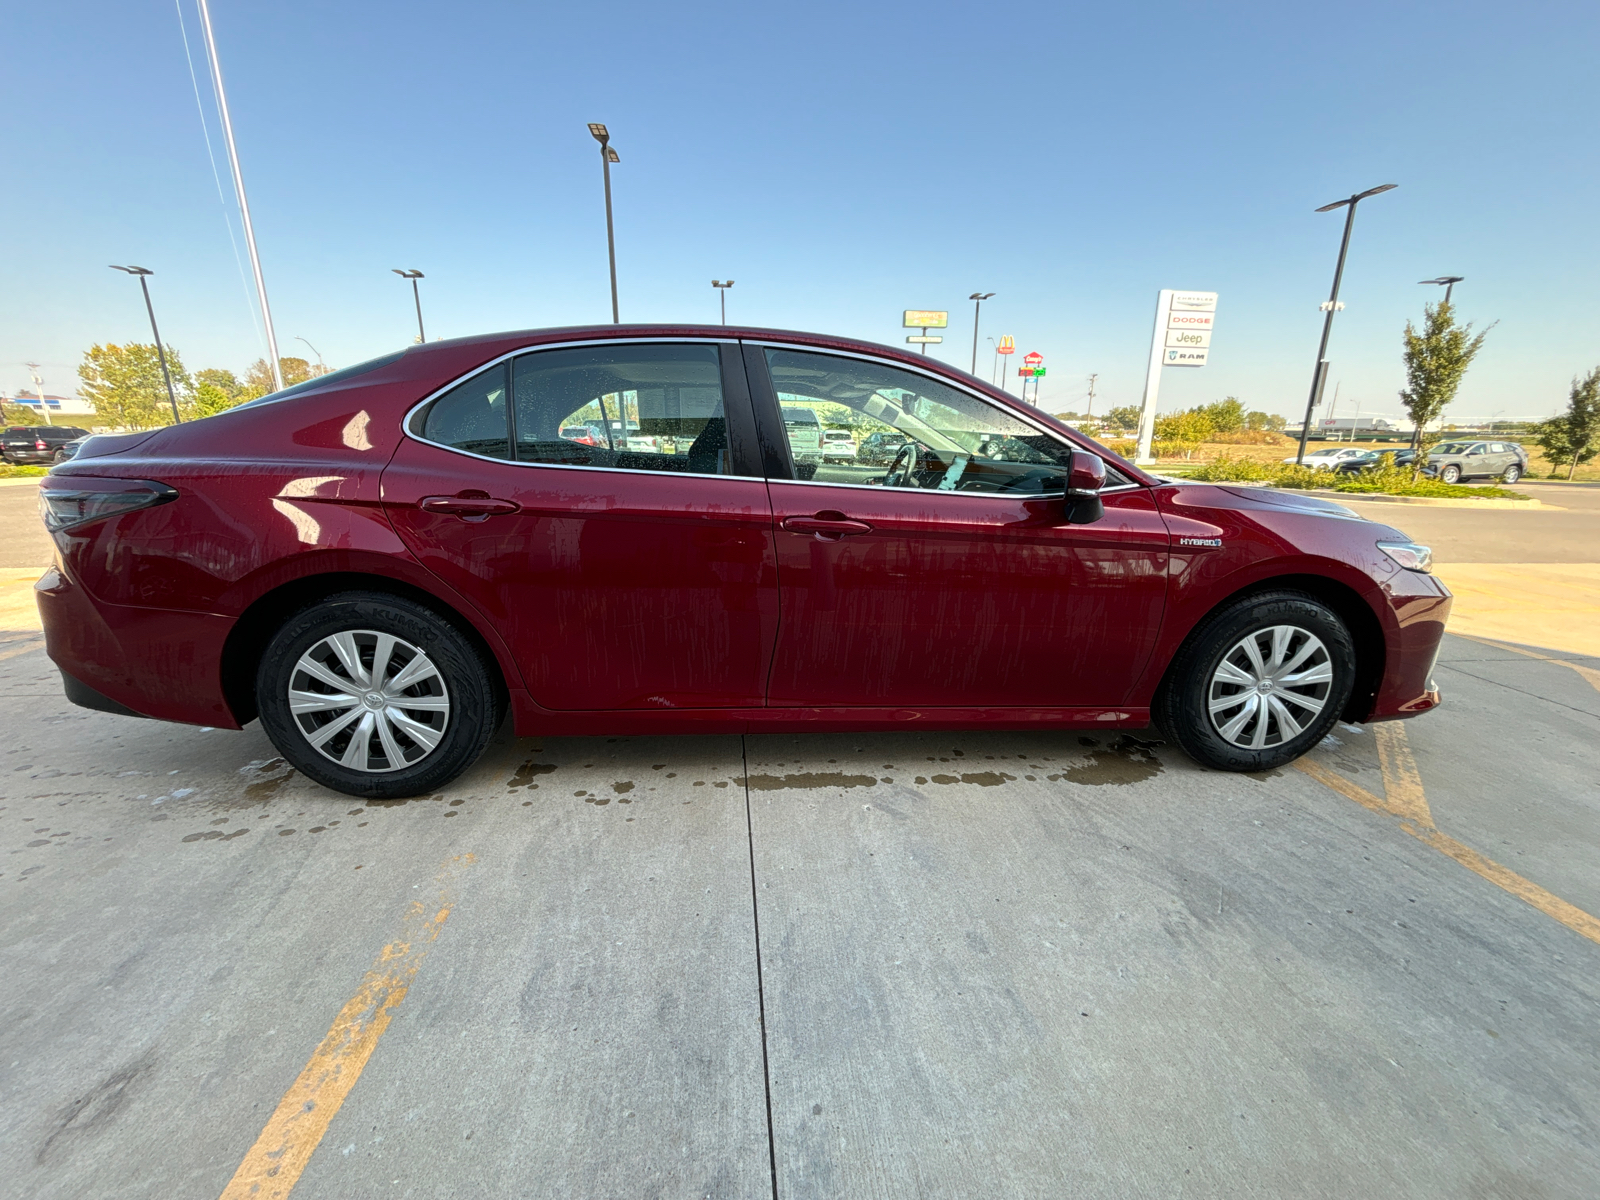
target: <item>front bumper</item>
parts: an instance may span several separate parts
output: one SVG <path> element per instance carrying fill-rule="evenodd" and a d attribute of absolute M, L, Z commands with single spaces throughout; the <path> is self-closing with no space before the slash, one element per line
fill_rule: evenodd
<path fill-rule="evenodd" d="M 1452 601 L 1448 588 L 1433 575 L 1399 569 L 1382 587 L 1395 624 L 1389 632 L 1384 674 L 1366 721 L 1380 721 L 1412 717 L 1438 707 L 1443 698 L 1433 675 Z"/>

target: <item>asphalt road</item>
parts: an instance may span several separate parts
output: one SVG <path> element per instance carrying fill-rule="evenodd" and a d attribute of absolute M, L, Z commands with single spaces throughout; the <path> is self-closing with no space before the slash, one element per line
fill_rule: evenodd
<path fill-rule="evenodd" d="M 1600 691 L 1579 669 L 1451 638 L 1440 667 L 1447 707 L 1403 726 L 1344 728 L 1302 769 L 1249 778 L 1200 771 L 1172 750 L 1069 733 L 498 740 L 473 772 L 443 794 L 408 803 L 361 805 L 285 771 L 261 734 L 166 726 L 71 708 L 40 651 L 0 660 L 0 709 L 8 734 L 0 768 L 0 971 L 0 1196 L 170 1198 L 240 1195 L 251 1172 L 300 1198 L 496 1196 L 784 1197 L 1593 1197 L 1600 1188 L 1600 923 L 1600 873 L 1600 797 L 1593 783 Z"/>

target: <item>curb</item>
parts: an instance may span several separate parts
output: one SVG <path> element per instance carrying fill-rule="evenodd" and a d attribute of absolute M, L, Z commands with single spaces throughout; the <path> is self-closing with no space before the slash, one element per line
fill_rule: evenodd
<path fill-rule="evenodd" d="M 1539 509 L 1547 511 L 1566 511 L 1563 507 L 1544 503 L 1538 499 L 1514 500 L 1495 498 L 1475 499 L 1413 496 L 1394 496 L 1375 493 L 1357 493 L 1341 492 L 1330 489 L 1307 489 L 1308 494 L 1315 493 L 1334 499 L 1341 503 L 1363 503 L 1367 502 L 1453 508 L 1519 510 Z"/>

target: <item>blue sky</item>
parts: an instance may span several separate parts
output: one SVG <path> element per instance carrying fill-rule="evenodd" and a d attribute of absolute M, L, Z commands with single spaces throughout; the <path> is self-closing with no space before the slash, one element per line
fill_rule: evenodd
<path fill-rule="evenodd" d="M 1594 116 L 1600 80 L 1592 62 L 1600 11 L 1593 3 L 1096 4 L 536 4 L 213 0 L 213 14 L 281 350 L 308 355 L 299 335 L 341 366 L 407 343 L 414 330 L 410 292 L 389 268 L 420 267 L 430 337 L 605 320 L 609 313 L 599 156 L 584 123 L 606 121 L 623 160 L 614 172 L 623 319 L 715 321 L 713 278 L 732 278 L 730 320 L 900 342 L 903 308 L 950 308 L 946 359 L 965 365 L 971 346 L 970 291 L 993 291 L 983 329 L 1046 355 L 1045 407 L 1082 410 L 1085 376 L 1099 372 L 1100 409 L 1139 398 L 1156 291 L 1164 286 L 1221 293 L 1210 366 L 1164 371 L 1163 410 L 1236 394 L 1249 406 L 1293 414 L 1304 402 L 1341 223 L 1315 206 L 1382 182 L 1400 189 L 1362 204 L 1330 355 L 1342 413 L 1398 413 L 1400 328 L 1438 292 L 1414 281 L 1454 273 L 1462 318 L 1498 322 L 1452 413 L 1542 416 L 1562 407 L 1570 377 L 1600 362 L 1590 289 L 1600 243 Z M 243 368 L 264 350 L 229 234 L 232 189 L 213 125 L 224 205 L 207 155 L 174 0 L 86 0 L 6 9 L 7 185 L 0 194 L 0 388 L 25 385 L 24 360 L 43 362 L 47 391 L 71 385 L 81 352 L 94 341 L 149 340 L 137 286 L 106 263 L 149 266 L 163 334 L 189 365 Z M 193 0 L 180 0 L 209 117 L 211 105 Z"/>

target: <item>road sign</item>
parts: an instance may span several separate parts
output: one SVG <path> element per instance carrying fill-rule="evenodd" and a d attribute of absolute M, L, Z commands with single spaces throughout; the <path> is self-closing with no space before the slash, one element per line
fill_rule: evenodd
<path fill-rule="evenodd" d="M 1180 347 L 1201 348 L 1208 347 L 1212 335 L 1210 331 L 1169 329 L 1166 333 L 1165 346 L 1170 347 Z"/>
<path fill-rule="evenodd" d="M 907 342 L 913 344 L 941 344 L 943 339 L 942 336 L 932 335 L 913 335 L 906 338 Z"/>
<path fill-rule="evenodd" d="M 1217 293 L 1205 292 L 1173 292 L 1170 306 L 1170 310 L 1182 310 L 1215 312 L 1217 300 Z"/>
<path fill-rule="evenodd" d="M 1036 352 L 1031 352 L 1024 356 L 1023 362 L 1030 366 L 1037 366 L 1043 363 L 1043 356 Z"/>
<path fill-rule="evenodd" d="M 1205 365 L 1209 351 L 1205 348 L 1190 349 L 1186 348 L 1170 348 L 1165 349 L 1164 365 L 1177 366 L 1199 367 Z"/>
<path fill-rule="evenodd" d="M 1203 330 L 1209 331 L 1214 327 L 1215 313 L 1202 311 L 1174 310 L 1168 312 L 1167 329 Z"/>
<path fill-rule="evenodd" d="M 910 328 L 944 328 L 948 326 L 948 311 L 918 310 L 905 310 L 903 326 Z"/>
<path fill-rule="evenodd" d="M 1015 352 L 1014 338 L 1010 335 L 1004 335 L 999 340 L 997 347 L 997 353 L 1004 355 L 1009 355 Z"/>

